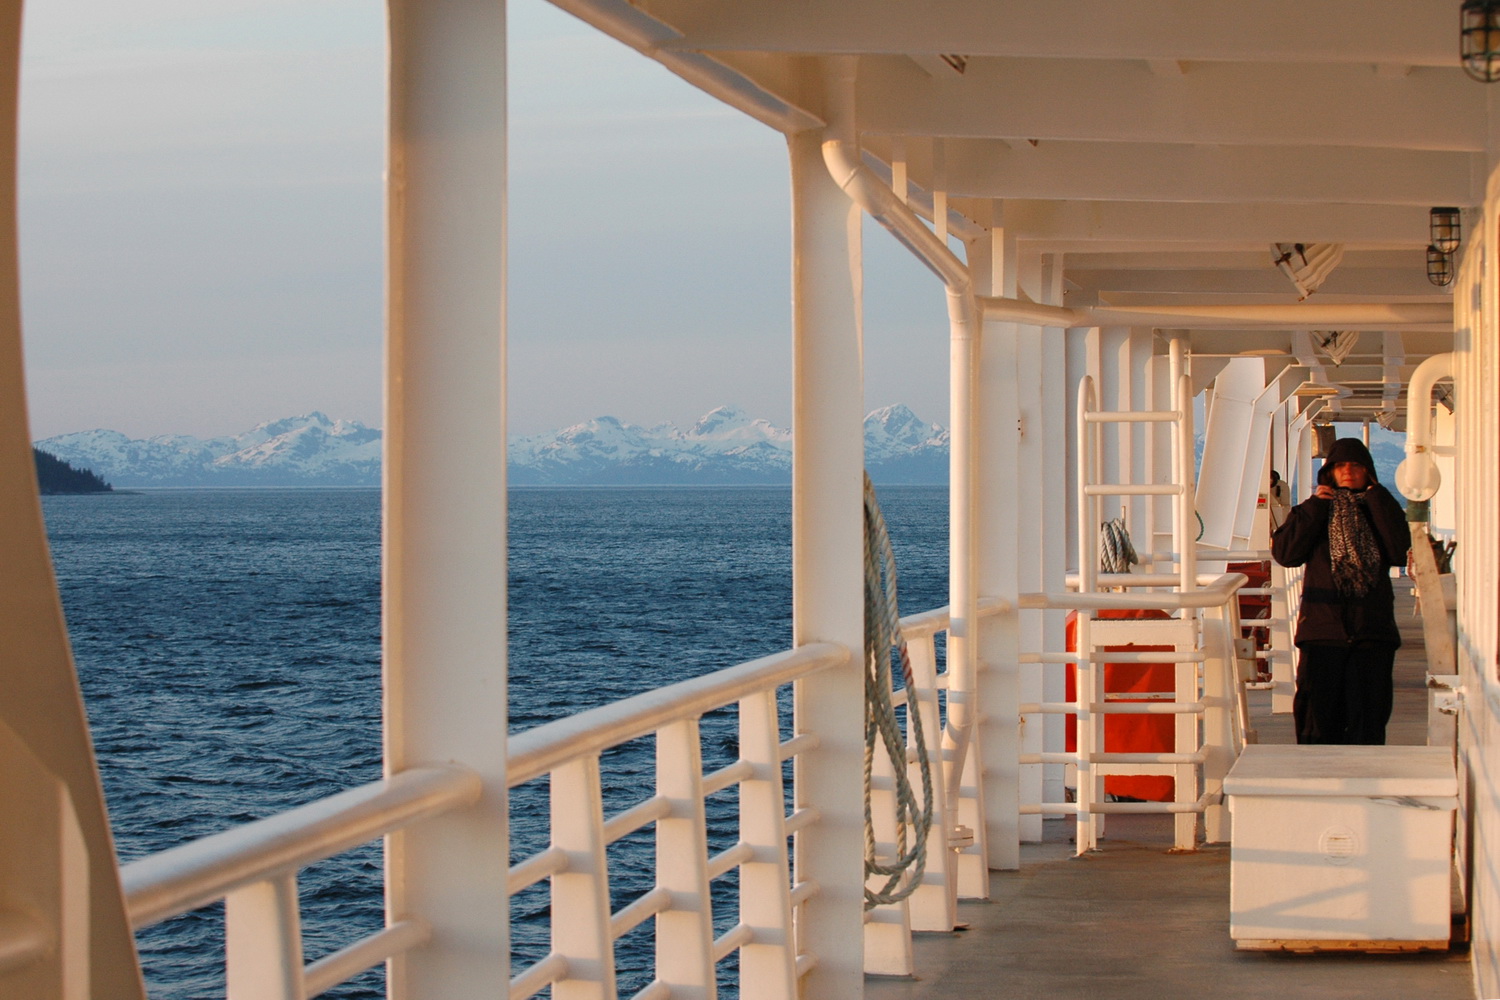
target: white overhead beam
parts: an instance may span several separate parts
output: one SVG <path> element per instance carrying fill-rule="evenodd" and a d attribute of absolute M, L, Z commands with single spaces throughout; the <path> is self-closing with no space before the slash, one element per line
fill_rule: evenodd
<path fill-rule="evenodd" d="M 1292 147 L 1079 142 L 1066 140 L 1014 145 L 1003 139 L 945 139 L 946 188 L 952 195 L 973 197 L 1152 201 L 1301 203 L 1326 202 L 1422 205 L 1473 205 L 1483 200 L 1475 179 L 1482 176 L 1482 155 L 1464 152 L 1317 146 Z M 908 166 L 913 177 L 932 186 L 928 143 L 908 143 Z M 871 137 L 871 149 L 886 145 Z"/>
<path fill-rule="evenodd" d="M 1425 247 L 1428 237 L 1428 210 L 1414 206 L 1359 206 L 1335 204 L 1313 206 L 1176 204 L 1125 202 L 1009 200 L 1004 203 L 1006 226 L 1021 238 L 1043 240 L 1175 242 L 1184 243 L 1244 242 L 1268 247 L 1275 242 L 1381 243 Z"/>
<path fill-rule="evenodd" d="M 917 6 L 878 0 L 851 3 L 838 0 L 760 0 L 753 4 L 705 4 L 687 0 L 637 0 L 638 5 L 675 26 L 685 37 L 678 43 L 702 50 L 727 49 L 796 52 L 888 53 L 893 52 L 962 53 L 971 56 L 1004 56 L 1236 61 L 1319 62 L 1331 59 L 1358 64 L 1373 75 L 1373 64 L 1456 66 L 1456 5 L 1448 0 L 1413 0 L 1381 6 L 1377 12 L 1361 0 L 1321 0 L 1316 4 L 1287 0 L 1249 4 L 1227 0 L 1078 0 L 1065 4 L 1010 3 L 978 6 L 956 0 L 929 0 Z"/>
<path fill-rule="evenodd" d="M 862 131 L 955 137 L 1177 143 L 1353 146 L 1477 152 L 1485 151 L 1486 93 L 1456 69 L 1421 68 L 1402 79 L 1380 78 L 1366 66 L 1309 65 L 1291 69 L 1278 65 L 1204 64 L 1179 78 L 1154 75 L 1143 63 L 1069 59 L 972 59 L 963 75 L 930 77 L 905 57 L 867 56 L 861 60 L 859 99 Z"/>
<path fill-rule="evenodd" d="M 1123 293 L 1207 295 L 1214 294 L 1295 296 L 1295 289 L 1283 274 L 1270 266 L 1271 255 L 1268 250 L 1254 270 L 1185 270 L 1068 268 L 1066 277 L 1082 288 L 1115 298 Z M 1425 272 L 1425 263 L 1414 250 L 1406 267 L 1352 268 L 1342 265 L 1331 274 L 1317 292 L 1316 298 L 1321 302 L 1340 295 L 1357 296 L 1363 300 L 1385 296 L 1420 296 L 1437 298 Z"/>

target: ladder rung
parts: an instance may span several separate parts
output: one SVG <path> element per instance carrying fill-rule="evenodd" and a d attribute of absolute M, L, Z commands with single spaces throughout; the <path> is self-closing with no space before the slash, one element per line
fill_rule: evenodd
<path fill-rule="evenodd" d="M 1114 496 L 1177 495 L 1184 492 L 1181 484 L 1144 484 L 1108 483 L 1086 485 L 1083 492 L 1088 496 Z"/>

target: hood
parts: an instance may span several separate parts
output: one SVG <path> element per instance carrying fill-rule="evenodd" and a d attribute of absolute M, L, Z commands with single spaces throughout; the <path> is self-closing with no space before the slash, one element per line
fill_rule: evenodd
<path fill-rule="evenodd" d="M 1333 467 L 1344 462 L 1356 462 L 1365 466 L 1368 471 L 1371 483 L 1379 482 L 1371 453 L 1361 440 L 1354 438 L 1342 438 L 1335 441 L 1328 451 L 1317 477 L 1320 484 L 1333 486 Z"/>

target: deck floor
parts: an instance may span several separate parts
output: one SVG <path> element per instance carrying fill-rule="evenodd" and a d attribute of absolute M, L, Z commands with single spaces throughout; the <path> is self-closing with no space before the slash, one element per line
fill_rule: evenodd
<path fill-rule="evenodd" d="M 1069 821 L 1047 821 L 1047 843 L 1023 845 L 1020 871 L 991 873 L 991 901 L 960 904 L 960 919 L 969 922 L 967 931 L 916 935 L 916 978 L 867 977 L 868 1000 L 1009 1000 L 1013 998 L 1156 1000 L 1209 994 L 1217 1000 L 1290 1000 L 1312 996 L 1324 1000 L 1472 1000 L 1474 993 L 1468 955 L 1462 951 L 1386 956 L 1328 953 L 1307 955 L 1236 951 L 1229 935 L 1229 846 L 1210 846 L 1191 854 L 1172 854 L 1170 817 L 1110 817 L 1101 850 L 1082 858 L 1072 857 Z M 1409 587 L 1403 579 L 1397 583 L 1397 611 L 1405 643 L 1396 660 L 1396 710 L 1387 736 L 1391 744 L 1421 745 L 1426 741 L 1425 653 Z M 1253 692 L 1252 712 L 1260 743 L 1294 743 L 1289 715 L 1271 716 L 1267 692 Z"/>

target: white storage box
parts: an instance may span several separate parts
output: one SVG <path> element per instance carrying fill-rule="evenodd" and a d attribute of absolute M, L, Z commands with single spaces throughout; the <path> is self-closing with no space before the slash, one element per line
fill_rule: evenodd
<path fill-rule="evenodd" d="M 1231 876 L 1231 937 L 1244 949 L 1396 949 L 1447 948 L 1450 934 L 1450 868 L 1457 783 L 1450 749 L 1439 747 L 1249 745 L 1223 783 L 1232 817 Z"/>

